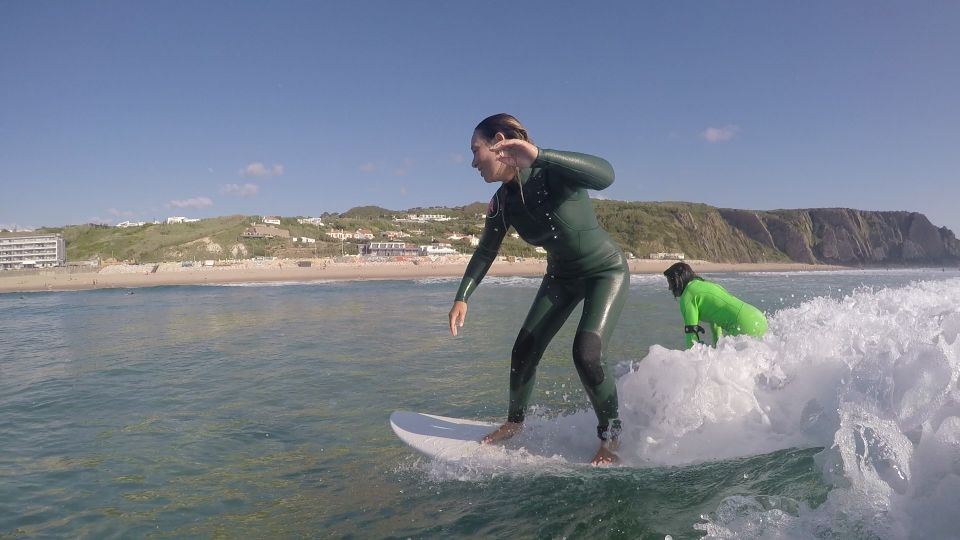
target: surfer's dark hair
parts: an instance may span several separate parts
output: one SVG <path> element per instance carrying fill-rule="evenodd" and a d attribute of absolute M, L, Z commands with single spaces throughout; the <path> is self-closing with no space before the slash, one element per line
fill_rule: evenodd
<path fill-rule="evenodd" d="M 681 262 L 677 262 L 663 272 L 668 282 L 669 288 L 674 297 L 680 297 L 688 284 L 694 280 L 702 280 L 687 263 Z"/>
<path fill-rule="evenodd" d="M 484 140 L 493 142 L 498 133 L 502 133 L 505 139 L 518 139 L 532 144 L 533 142 L 526 129 L 517 118 L 512 115 L 505 113 L 499 113 L 490 116 L 481 121 L 475 128 L 474 132 L 482 136 Z M 524 190 L 521 188 L 519 192 L 522 203 L 525 207 Z M 519 168 L 517 168 L 515 178 L 519 181 Z"/>
<path fill-rule="evenodd" d="M 516 117 L 506 113 L 500 113 L 488 117 L 483 120 L 476 126 L 475 131 L 482 135 L 485 140 L 492 141 L 498 133 L 502 133 L 506 139 L 519 139 L 528 142 L 532 142 L 526 129 Z"/>

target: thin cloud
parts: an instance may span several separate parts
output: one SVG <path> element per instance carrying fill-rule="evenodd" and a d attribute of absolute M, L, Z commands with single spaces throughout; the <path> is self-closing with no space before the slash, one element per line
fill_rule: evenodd
<path fill-rule="evenodd" d="M 135 212 L 127 210 L 119 210 L 115 208 L 108 209 L 108 213 L 116 217 L 130 218 L 136 215 Z"/>
<path fill-rule="evenodd" d="M 259 190 L 259 186 L 251 183 L 246 183 L 244 184 L 227 184 L 222 187 L 221 192 L 225 194 L 241 197 L 246 197 L 256 195 Z"/>
<path fill-rule="evenodd" d="M 460 153 L 453 153 L 455 154 L 451 154 L 450 158 L 452 163 L 456 164 L 460 164 L 464 163 L 465 159 L 464 155 Z"/>
<path fill-rule="evenodd" d="M 715 143 L 726 142 L 733 139 L 740 132 L 740 128 L 734 124 L 722 127 L 709 127 L 700 133 L 701 137 L 711 144 Z"/>
<path fill-rule="evenodd" d="M 269 168 L 261 162 L 254 162 L 249 164 L 244 168 L 239 171 L 240 176 L 249 177 L 266 178 L 280 176 L 284 174 L 284 166 L 280 164 L 275 164 Z"/>
<path fill-rule="evenodd" d="M 396 176 L 405 176 L 413 166 L 414 162 L 411 158 L 404 158 L 402 165 L 393 170 Z"/>
<path fill-rule="evenodd" d="M 360 172 L 367 173 L 371 173 L 376 171 L 377 167 L 374 163 L 370 162 L 359 165 Z"/>
<path fill-rule="evenodd" d="M 208 207 L 213 205 L 213 202 L 210 198 L 201 196 L 182 200 L 171 200 L 168 205 L 169 207 L 182 208 L 188 208 L 199 209 Z"/>

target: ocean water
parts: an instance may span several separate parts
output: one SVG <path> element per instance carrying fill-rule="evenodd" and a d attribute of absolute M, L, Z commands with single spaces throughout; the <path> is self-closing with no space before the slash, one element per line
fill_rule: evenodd
<path fill-rule="evenodd" d="M 527 430 L 510 444 L 552 452 L 550 459 L 532 459 L 521 450 L 504 459 L 445 464 L 417 455 L 394 436 L 387 421 L 395 409 L 496 421 L 504 417 L 510 348 L 540 280 L 531 278 L 489 278 L 474 295 L 461 337 L 448 336 L 446 317 L 458 279 L 195 286 L 0 295 L 0 538 L 780 538 L 959 538 L 956 502 L 960 496 L 960 272 L 954 269 L 707 275 L 768 314 L 771 329 L 764 339 L 728 338 L 715 348 L 683 350 L 679 311 L 660 276 L 632 276 L 629 302 L 607 352 L 617 372 L 624 430 L 619 467 L 594 468 L 580 464 L 595 448 L 594 419 L 569 357 L 576 318 L 561 330 L 541 362 Z"/>

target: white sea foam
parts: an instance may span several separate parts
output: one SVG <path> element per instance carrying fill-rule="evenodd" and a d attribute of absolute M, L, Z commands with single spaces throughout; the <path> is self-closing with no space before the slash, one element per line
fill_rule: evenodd
<path fill-rule="evenodd" d="M 298 286 L 308 286 L 323 285 L 340 284 L 344 282 L 336 280 L 309 280 L 307 281 L 275 281 L 253 282 L 238 282 L 216 283 L 208 283 L 196 284 L 200 286 L 219 287 L 275 287 Z"/>
<path fill-rule="evenodd" d="M 726 498 L 705 523 L 695 525 L 712 538 L 956 538 L 955 501 L 960 498 L 960 278 L 934 282 L 916 282 L 900 288 L 859 289 L 841 298 L 818 297 L 770 316 L 770 332 L 762 339 L 743 337 L 724 338 L 716 349 L 699 345 L 688 351 L 670 350 L 654 344 L 640 361 L 620 366 L 618 384 L 624 426 L 620 454 L 626 466 L 673 466 L 762 454 L 786 448 L 824 448 L 814 458 L 824 481 L 833 487 L 826 501 L 814 509 L 785 497 L 741 496 Z M 595 440 L 582 434 L 594 430 L 595 419 L 591 410 L 556 419 L 532 414 L 517 442 L 526 452 L 507 453 L 488 463 L 433 465 L 433 476 L 474 478 L 540 468 L 584 463 L 595 449 Z"/>
<path fill-rule="evenodd" d="M 946 275 L 957 274 L 959 269 L 951 268 L 920 268 L 909 267 L 905 268 L 891 268 L 887 269 L 879 268 L 824 270 L 809 271 L 811 270 L 775 271 L 742 272 L 741 275 L 754 276 L 795 276 L 815 274 L 825 276 L 876 276 L 880 277 L 893 276 L 915 276 L 919 274 Z M 702 275 L 714 275 L 719 276 L 724 274 L 708 273 Z"/>
<path fill-rule="evenodd" d="M 760 504 L 757 497 L 728 498 L 702 528 L 715 538 L 769 537 L 788 538 L 824 537 L 935 538 L 956 537 L 954 503 L 960 496 L 960 338 L 960 279 L 935 282 L 919 282 L 897 289 L 860 289 L 840 299 L 817 298 L 771 316 L 769 334 L 761 340 L 742 337 L 722 340 L 718 348 L 698 346 L 689 351 L 674 351 L 655 346 L 618 381 L 625 429 L 622 457 L 627 464 L 671 465 L 760 454 L 788 447 L 825 447 L 815 458 L 825 480 L 834 486 L 826 502 L 813 510 L 798 504 L 796 512 L 784 512 L 782 505 Z"/>
<path fill-rule="evenodd" d="M 542 281 L 542 276 L 531 277 L 513 276 L 486 276 L 483 281 L 484 285 L 490 285 L 504 287 L 535 288 L 539 287 Z"/>
<path fill-rule="evenodd" d="M 458 283 L 461 281 L 461 277 L 428 277 L 414 280 L 414 283 L 421 285 L 444 284 L 454 283 Z"/>
<path fill-rule="evenodd" d="M 660 286 L 661 284 L 665 290 L 667 283 L 665 277 L 659 273 L 654 273 L 652 274 L 630 274 L 630 281 L 631 285 L 655 285 Z"/>
<path fill-rule="evenodd" d="M 543 276 L 486 276 L 483 281 L 484 286 L 514 287 L 523 288 L 538 288 L 542 282 Z M 666 283 L 662 275 L 658 274 L 631 274 L 630 279 L 631 285 L 636 286 L 663 285 L 666 289 Z M 417 280 L 417 283 L 425 284 L 438 283 L 459 282 L 461 278 L 458 277 L 454 278 L 433 278 Z"/>

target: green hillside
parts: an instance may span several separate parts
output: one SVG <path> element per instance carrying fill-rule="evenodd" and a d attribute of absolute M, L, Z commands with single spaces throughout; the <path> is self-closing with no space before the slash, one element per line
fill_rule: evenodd
<path fill-rule="evenodd" d="M 763 211 L 720 209 L 708 205 L 680 202 L 634 202 L 594 200 L 598 221 L 625 250 L 641 258 L 660 252 L 682 252 L 687 258 L 726 262 L 770 262 L 787 261 L 842 264 L 930 263 L 960 259 L 960 243 L 949 229 L 935 227 L 921 214 L 906 212 L 875 212 L 844 209 L 819 209 Z M 69 262 L 94 259 L 145 262 L 241 258 L 271 256 L 293 258 L 358 254 L 357 242 L 335 240 L 326 235 L 333 229 L 351 233 L 363 229 L 382 241 L 388 232 L 405 232 L 404 242 L 418 246 L 435 241 L 450 243 L 463 254 L 473 252 L 467 240 L 448 241 L 450 234 L 480 235 L 487 204 L 478 202 L 454 208 L 420 208 L 398 211 L 372 206 L 359 207 L 340 214 L 323 214 L 324 226 L 297 223 L 297 217 L 281 217 L 281 228 L 289 231 L 291 237 L 317 238 L 317 243 L 299 244 L 287 238 L 246 240 L 239 235 L 249 226 L 262 220 L 259 216 L 230 216 L 207 219 L 192 223 L 121 228 L 98 225 L 84 225 L 42 229 L 38 232 L 61 232 L 65 238 Z M 502 255 L 537 256 L 532 246 L 508 235 L 500 251 Z M 406 220 L 408 214 L 442 214 L 453 219 L 440 222 L 418 222 Z"/>
<path fill-rule="evenodd" d="M 727 262 L 762 262 L 789 261 L 787 255 L 773 248 L 765 246 L 749 238 L 726 222 L 716 208 L 703 204 L 676 202 L 648 202 L 594 201 L 599 222 L 623 248 L 639 257 L 647 257 L 650 253 L 669 252 L 682 252 L 689 258 Z"/>

